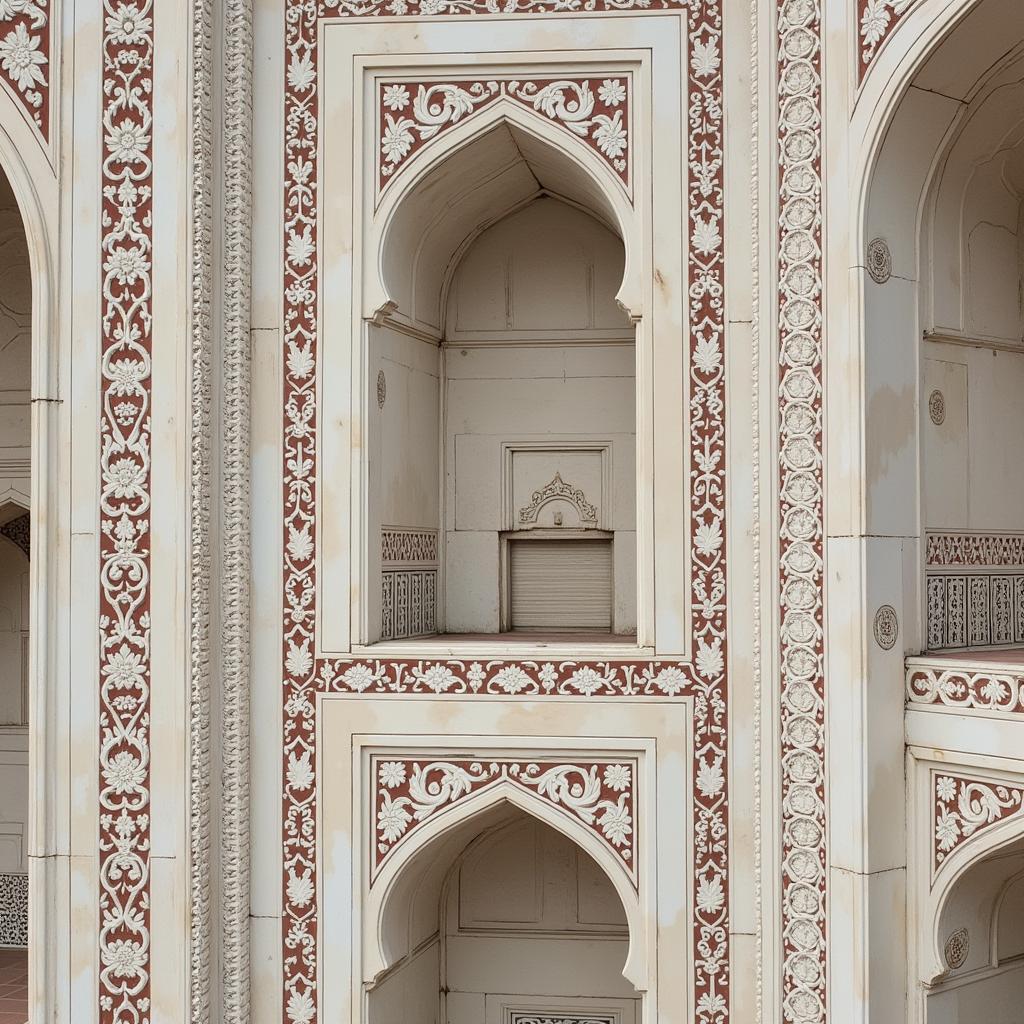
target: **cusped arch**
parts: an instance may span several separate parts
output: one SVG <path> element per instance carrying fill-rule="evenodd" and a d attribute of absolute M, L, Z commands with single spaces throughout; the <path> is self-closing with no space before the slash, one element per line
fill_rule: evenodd
<path fill-rule="evenodd" d="M 549 195 L 591 214 L 623 240 L 626 264 L 616 300 L 635 320 L 642 316 L 639 251 L 640 224 L 634 206 L 614 171 L 590 147 L 556 124 L 503 97 L 427 142 L 402 169 L 384 193 L 366 231 L 369 277 L 364 283 L 363 316 L 379 320 L 394 315 L 438 333 L 447 288 L 461 257 L 484 230 L 541 195 Z"/>
<path fill-rule="evenodd" d="M 932 881 L 925 907 L 922 922 L 926 945 L 919 966 L 922 981 L 930 985 L 941 979 L 948 971 L 943 952 L 944 938 L 942 926 L 944 911 L 957 888 L 971 871 L 1015 845 L 1024 846 L 1024 815 L 1016 814 L 975 834 L 962 842 L 937 870 Z M 1000 881 L 999 892 L 1005 888 Z"/>
<path fill-rule="evenodd" d="M 371 885 L 364 906 L 363 981 L 370 985 L 400 958 L 402 951 L 389 936 L 407 911 L 405 904 L 425 870 L 440 865 L 446 869 L 455 860 L 451 845 L 457 848 L 488 825 L 488 820 L 507 808 L 516 808 L 568 838 L 594 860 L 610 880 L 622 904 L 628 925 L 629 943 L 623 974 L 639 993 L 649 988 L 648 953 L 643 923 L 647 909 L 640 904 L 645 887 L 636 888 L 630 874 L 606 844 L 578 820 L 530 792 L 506 780 L 469 796 L 422 824 L 389 857 Z"/>

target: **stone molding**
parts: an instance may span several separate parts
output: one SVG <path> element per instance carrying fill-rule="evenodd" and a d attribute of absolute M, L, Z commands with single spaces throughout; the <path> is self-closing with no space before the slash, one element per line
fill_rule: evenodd
<path fill-rule="evenodd" d="M 781 760 L 781 874 L 782 1014 L 796 1024 L 823 1024 L 826 1018 L 827 995 L 826 694 L 824 670 L 823 319 L 822 210 L 822 0 L 778 0 L 778 85 L 779 261 L 778 265 L 780 466 L 779 489 L 780 571 L 779 636 Z"/>
<path fill-rule="evenodd" d="M 150 746 L 150 560 L 152 343 L 153 33 L 152 0 L 131 8 L 112 0 L 103 0 L 103 31 L 102 236 L 100 241 L 101 351 L 99 554 L 99 914 L 98 1018 L 101 1024 L 148 1019 L 151 975 L 150 892 L 151 751 Z"/>
<path fill-rule="evenodd" d="M 220 578 L 222 751 L 220 826 L 221 837 L 220 880 L 222 895 L 220 944 L 222 961 L 221 1018 L 224 1024 L 246 1024 L 250 1014 L 250 754 L 250 526 L 250 327 L 252 248 L 252 115 L 254 40 L 252 0 L 223 0 L 223 260 L 221 449 L 221 538 L 224 565 Z"/>
<path fill-rule="evenodd" d="M 699 1024 L 722 1024 L 728 1018 L 730 983 L 728 885 L 727 685 L 726 678 L 724 264 L 724 194 L 722 90 L 722 13 L 719 0 L 641 2 L 594 0 L 589 11 L 677 11 L 688 27 L 687 71 L 689 258 L 690 507 L 692 547 L 692 663 L 576 663 L 379 661 L 315 658 L 316 531 L 315 516 L 318 331 L 317 200 L 321 168 L 306 155 L 318 153 L 318 35 L 321 19 L 410 15 L 494 13 L 487 0 L 439 4 L 436 0 L 344 0 L 329 5 L 285 0 L 285 145 L 283 466 L 284 622 L 282 641 L 284 724 L 283 747 L 283 1003 L 287 1020 L 298 1024 L 317 1015 L 318 907 L 291 900 L 287 892 L 288 870 L 308 864 L 316 893 L 316 697 L 323 692 L 358 694 L 461 693 L 485 699 L 488 692 L 665 698 L 670 693 L 694 701 L 694 891 L 721 883 L 727 898 L 702 906 L 694 900 L 693 1008 Z M 558 0 L 515 0 L 502 8 L 501 17 L 571 15 Z"/>

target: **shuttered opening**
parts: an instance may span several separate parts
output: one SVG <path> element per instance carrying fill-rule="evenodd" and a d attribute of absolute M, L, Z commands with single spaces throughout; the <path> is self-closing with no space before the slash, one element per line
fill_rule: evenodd
<path fill-rule="evenodd" d="M 595 630 L 610 631 L 612 626 L 612 539 L 530 539 L 509 541 L 510 622 L 512 630 Z"/>

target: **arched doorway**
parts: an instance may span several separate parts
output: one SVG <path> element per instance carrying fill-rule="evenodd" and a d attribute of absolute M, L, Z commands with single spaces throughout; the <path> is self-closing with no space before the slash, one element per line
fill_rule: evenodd
<path fill-rule="evenodd" d="M 367 1024 L 511 1024 L 542 1019 L 617 1024 L 641 1024 L 641 998 L 622 974 L 630 945 L 625 910 L 608 875 L 586 852 L 562 833 L 510 804 L 499 804 L 466 821 L 450 837 L 410 860 L 394 885 L 382 915 L 383 942 L 392 963 L 367 991 Z"/>
<path fill-rule="evenodd" d="M 29 775 L 29 631 L 31 531 L 31 443 L 32 285 L 27 241 L 19 210 L 8 180 L 0 173 L 0 1007 L 13 1015 L 6 1019 L 23 1021 L 28 1017 L 27 956 L 29 929 L 30 780 Z"/>

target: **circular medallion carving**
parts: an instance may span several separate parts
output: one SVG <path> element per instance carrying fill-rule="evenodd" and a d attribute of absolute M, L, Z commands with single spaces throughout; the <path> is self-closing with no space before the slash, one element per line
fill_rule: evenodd
<path fill-rule="evenodd" d="M 960 928 L 949 935 L 944 946 L 944 957 L 949 968 L 954 970 L 963 966 L 967 959 L 969 952 L 969 934 L 967 928 Z"/>
<path fill-rule="evenodd" d="M 869 242 L 867 249 L 867 270 L 872 279 L 878 284 L 885 284 L 892 275 L 892 260 L 891 251 L 886 241 L 882 238 L 875 238 Z"/>
<path fill-rule="evenodd" d="M 897 613 L 891 605 L 883 605 L 877 610 L 874 620 L 873 628 L 875 640 L 883 650 L 890 650 L 895 646 L 899 631 Z"/>
<path fill-rule="evenodd" d="M 928 401 L 928 410 L 931 421 L 937 426 L 943 424 L 945 417 L 945 403 L 943 394 L 940 390 L 936 389 L 931 392 Z"/>
<path fill-rule="evenodd" d="M 383 409 L 386 399 L 387 386 L 386 385 L 386 377 L 384 371 L 380 370 L 377 377 L 376 388 L 377 400 L 379 408 Z"/>

